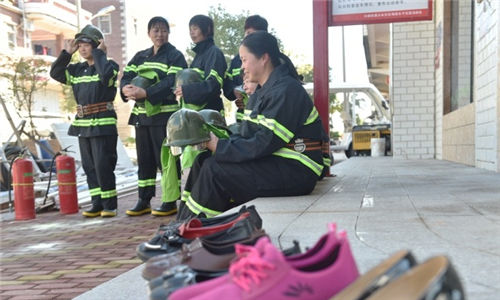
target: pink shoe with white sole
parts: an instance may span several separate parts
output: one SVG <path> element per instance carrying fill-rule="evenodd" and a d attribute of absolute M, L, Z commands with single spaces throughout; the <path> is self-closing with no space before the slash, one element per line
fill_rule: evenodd
<path fill-rule="evenodd" d="M 255 246 L 237 245 L 237 258 L 231 264 L 228 275 L 179 290 L 170 295 L 169 299 L 197 299 L 201 300 L 240 299 L 328 299 L 333 296 L 356 279 L 360 275 L 352 255 L 345 231 L 337 233 L 335 224 L 329 224 L 329 230 L 327 234 L 323 235 L 313 248 L 305 253 L 287 258 L 265 237 L 261 238 Z"/>

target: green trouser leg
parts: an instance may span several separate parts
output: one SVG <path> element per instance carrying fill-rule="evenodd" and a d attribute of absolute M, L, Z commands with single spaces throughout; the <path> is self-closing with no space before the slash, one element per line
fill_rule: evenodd
<path fill-rule="evenodd" d="M 162 146 L 161 153 L 162 177 L 161 176 L 162 198 L 162 202 L 173 202 L 180 198 L 180 181 L 178 177 L 178 173 L 176 163 L 179 158 L 171 154 L 170 147 L 166 146 Z"/>

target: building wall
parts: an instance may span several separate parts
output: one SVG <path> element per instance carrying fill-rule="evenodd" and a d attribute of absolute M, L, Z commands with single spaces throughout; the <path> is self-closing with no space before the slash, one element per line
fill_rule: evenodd
<path fill-rule="evenodd" d="M 443 83 L 443 9 L 443 4 L 442 0 L 437 2 L 434 2 L 435 36 L 434 66 L 435 70 L 435 142 L 435 159 L 443 159 Z"/>
<path fill-rule="evenodd" d="M 475 104 L 471 103 L 443 116 L 443 128 L 442 153 L 443 151 L 442 159 L 456 162 L 471 166 L 475 166 Z"/>
<path fill-rule="evenodd" d="M 474 95 L 476 103 L 475 142 L 475 163 L 476 167 L 497 171 L 499 170 L 499 157 L 498 153 L 499 149 L 499 131 L 498 127 L 499 119 L 499 112 L 498 108 L 499 104 L 498 82 L 499 70 L 498 64 L 499 54 L 499 33 L 500 1 L 483 1 L 480 3 L 475 2 L 475 46 Z"/>
<path fill-rule="evenodd" d="M 434 67 L 434 22 L 430 21 L 420 22 L 396 23 L 392 24 L 392 72 L 391 76 L 392 80 L 391 95 L 394 107 L 393 128 L 393 158 L 422 159 L 435 158 L 435 90 Z"/>

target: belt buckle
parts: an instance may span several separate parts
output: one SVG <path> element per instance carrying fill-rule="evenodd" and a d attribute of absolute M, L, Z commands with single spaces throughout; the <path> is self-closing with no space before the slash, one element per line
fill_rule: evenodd
<path fill-rule="evenodd" d="M 77 112 L 77 116 L 81 118 L 85 117 L 84 116 L 83 106 L 79 104 L 76 106 Z"/>
<path fill-rule="evenodd" d="M 306 149 L 306 144 L 305 144 L 303 139 L 298 138 L 298 139 L 295 140 L 294 150 L 300 153 L 304 152 Z"/>
<path fill-rule="evenodd" d="M 106 105 L 106 109 L 110 111 L 114 110 L 114 106 L 112 102 L 107 102 Z"/>

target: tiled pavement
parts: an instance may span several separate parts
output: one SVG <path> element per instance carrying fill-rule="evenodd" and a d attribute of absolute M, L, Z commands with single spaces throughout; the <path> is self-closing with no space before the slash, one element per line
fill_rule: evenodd
<path fill-rule="evenodd" d="M 137 217 L 128 217 L 125 213 L 126 209 L 132 207 L 138 195 L 134 194 L 119 198 L 119 209 L 118 216 L 114 218 L 102 218 L 86 219 L 79 214 L 63 215 L 56 211 L 37 214 L 36 219 L 24 221 L 1 221 L 0 256 L 0 299 L 5 300 L 38 299 L 71 299 L 143 263 L 136 257 L 135 247 L 152 236 L 160 224 L 169 222 L 173 217 L 156 217 L 149 215 Z M 159 199 L 153 199 L 152 204 L 158 204 Z"/>

